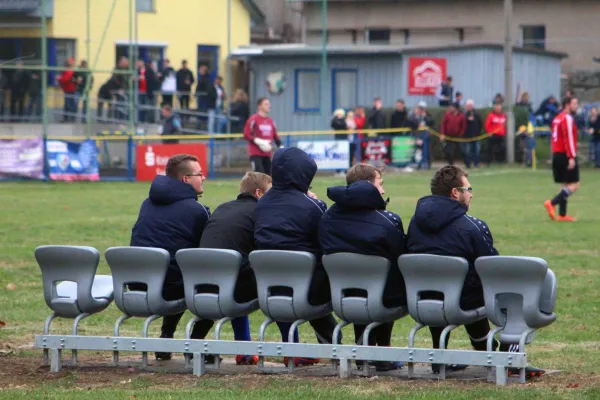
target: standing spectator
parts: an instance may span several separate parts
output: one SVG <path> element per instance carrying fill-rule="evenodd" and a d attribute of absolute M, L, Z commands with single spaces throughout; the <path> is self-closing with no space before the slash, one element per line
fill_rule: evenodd
<path fill-rule="evenodd" d="M 159 94 L 160 94 L 161 84 L 159 74 L 157 73 L 155 63 L 149 61 L 146 65 L 146 70 L 145 74 L 147 94 L 147 106 L 149 107 L 147 117 L 147 122 L 151 123 L 155 123 L 157 115 L 156 107 Z"/>
<path fill-rule="evenodd" d="M 10 82 L 11 95 L 10 100 L 10 110 L 12 121 L 18 121 L 22 119 L 24 112 L 25 95 L 29 87 L 29 74 L 22 69 L 24 63 L 20 60 L 16 62 L 16 69 L 13 73 Z"/>
<path fill-rule="evenodd" d="M 77 87 L 75 75 L 73 68 L 74 66 L 74 61 L 72 58 L 66 61 L 64 65 L 66 69 L 61 73 L 57 79 L 64 93 L 64 111 L 63 122 L 75 121 L 77 112 L 77 106 L 76 91 Z"/>
<path fill-rule="evenodd" d="M 138 122 L 146 122 L 147 108 L 147 91 L 146 68 L 143 60 L 137 60 L 136 67 L 136 79 L 138 83 L 137 87 L 138 93 L 137 92 L 138 118 Z"/>
<path fill-rule="evenodd" d="M 366 125 L 366 119 L 365 108 L 362 106 L 357 106 L 355 109 L 355 115 L 356 129 L 358 130 L 359 134 L 359 139 L 362 139 L 363 135 L 362 134 L 362 129 L 364 129 Z"/>
<path fill-rule="evenodd" d="M 277 146 L 281 147 L 281 141 L 277 133 L 277 129 L 275 123 L 268 115 L 270 111 L 270 101 L 266 98 L 259 98 L 257 102 L 257 113 L 251 116 L 246 123 L 244 130 L 244 139 L 248 141 L 248 152 L 253 172 L 261 172 L 271 176 L 271 159 L 273 148 L 272 142 L 275 142 Z"/>
<path fill-rule="evenodd" d="M 230 106 L 230 112 L 231 116 L 237 118 L 237 120 L 232 122 L 232 132 L 242 132 L 247 121 L 249 117 L 249 104 L 248 95 L 241 89 L 237 89 L 233 98 L 233 100 Z M 197 84 L 200 85 L 200 82 Z"/>
<path fill-rule="evenodd" d="M 42 72 L 35 70 L 30 72 L 29 85 L 28 92 L 29 102 L 27 110 L 27 114 L 31 122 L 39 121 L 42 112 L 41 105 L 41 76 Z"/>
<path fill-rule="evenodd" d="M 178 115 L 174 113 L 171 106 L 164 104 L 161 110 L 161 113 L 164 120 L 159 130 L 161 135 L 165 136 L 172 135 L 178 135 L 182 133 L 182 125 Z M 180 142 L 176 139 L 165 139 L 161 141 L 164 144 L 177 144 Z"/>
<path fill-rule="evenodd" d="M 196 96 L 197 108 L 198 112 L 205 113 L 208 108 L 208 95 L 212 85 L 207 65 L 204 64 L 199 67 L 198 82 L 196 88 Z"/>
<path fill-rule="evenodd" d="M 130 80 L 135 79 L 126 72 L 129 68 L 129 59 L 126 57 L 121 57 L 118 62 L 117 69 L 124 72 L 119 72 L 115 71 L 112 78 L 114 84 L 111 88 L 111 95 L 114 101 L 111 108 L 114 118 L 122 120 L 128 119 L 129 108 L 128 101 L 129 96 Z"/>
<path fill-rule="evenodd" d="M 188 66 L 187 60 L 183 60 L 181 69 L 176 73 L 177 86 L 176 86 L 181 109 L 185 110 L 189 110 L 189 104 L 191 88 L 194 82 L 194 77 L 192 72 L 188 69 L 187 64 Z"/>
<path fill-rule="evenodd" d="M 0 68 L 0 121 L 4 121 L 5 105 L 5 99 L 6 89 L 8 88 L 8 84 L 9 84 L 8 80 Z"/>
<path fill-rule="evenodd" d="M 559 113 L 559 105 L 555 97 L 552 95 L 547 98 L 543 100 L 538 109 L 535 111 L 536 123 L 537 126 L 550 126 L 553 120 Z"/>
<path fill-rule="evenodd" d="M 350 166 L 354 165 L 357 145 L 356 144 L 357 136 L 356 132 L 357 126 L 355 113 L 351 110 L 346 113 L 346 117 L 345 121 L 347 130 L 351 132 L 348 133 L 348 139 L 350 143 L 349 150 Z"/>
<path fill-rule="evenodd" d="M 208 121 L 208 133 L 221 133 L 221 121 L 220 123 L 224 102 L 226 99 L 225 91 L 222 85 L 222 77 L 218 75 L 215 79 L 214 84 L 209 87 L 207 97 Z"/>
<path fill-rule="evenodd" d="M 441 140 L 447 162 L 450 166 L 454 164 L 454 155 L 456 150 L 461 150 L 458 142 L 451 140 L 463 137 L 466 129 L 466 120 L 465 115 L 460 112 L 460 106 L 456 103 L 451 104 L 449 109 L 444 116 L 441 123 Z M 450 140 L 446 140 L 446 137 L 453 138 Z"/>
<path fill-rule="evenodd" d="M 417 169 L 423 168 L 429 170 L 431 163 L 431 154 L 429 150 L 430 146 L 430 133 L 428 128 L 432 128 L 435 122 L 432 116 L 427 112 L 427 103 L 421 100 L 411 113 L 409 120 L 409 126 L 414 130 L 413 134 L 416 138 L 415 151 L 415 161 Z"/>
<path fill-rule="evenodd" d="M 404 100 L 399 99 L 401 100 L 397 100 L 395 105 L 396 107 L 395 111 L 392 114 L 390 120 L 390 128 L 397 129 L 406 128 L 408 124 L 408 117 L 406 108 Z M 393 132 L 390 136 L 397 136 L 404 135 L 406 132 Z"/>
<path fill-rule="evenodd" d="M 474 101 L 470 99 L 466 103 L 466 110 L 465 114 L 466 122 L 465 139 L 473 139 L 481 135 L 483 126 L 481 118 L 478 112 L 475 111 L 474 106 Z M 462 143 L 462 151 L 465 163 L 467 168 L 471 168 L 471 161 L 476 169 L 479 166 L 480 152 L 480 140 L 473 140 L 469 142 Z"/>
<path fill-rule="evenodd" d="M 526 91 L 519 96 L 519 99 L 515 106 L 526 108 L 531 115 L 533 112 L 532 105 L 529 98 L 529 93 Z"/>
<path fill-rule="evenodd" d="M 448 107 L 452 102 L 454 97 L 453 92 L 454 94 L 454 89 L 452 85 L 453 80 L 452 76 L 448 76 L 445 82 L 442 82 L 438 96 L 439 104 L 440 107 Z"/>
<path fill-rule="evenodd" d="M 77 109 L 80 100 L 83 99 L 82 106 L 82 122 L 85 122 L 87 113 L 88 98 L 88 94 L 93 86 L 93 76 L 88 69 L 88 65 L 86 60 L 81 60 L 79 69 L 86 70 L 75 73 L 75 76 L 77 88 L 76 91 L 77 95 L 76 104 Z M 87 92 L 85 92 L 88 80 L 89 78 L 89 87 L 87 88 Z"/>
<path fill-rule="evenodd" d="M 465 107 L 465 102 L 463 98 L 463 96 L 461 92 L 456 92 L 455 102 L 458 104 L 461 109 L 464 105 Z"/>
<path fill-rule="evenodd" d="M 381 98 L 377 97 L 374 100 L 373 108 L 370 113 L 368 119 L 368 124 L 370 129 L 385 129 L 386 127 L 385 116 L 384 112 Z"/>
<path fill-rule="evenodd" d="M 485 124 L 485 129 L 489 136 L 488 149 L 488 167 L 494 159 L 494 154 L 498 155 L 497 159 L 500 162 L 504 162 L 505 158 L 505 147 L 506 125 L 506 116 L 502 110 L 502 104 L 497 103 L 494 106 L 492 111 L 487 117 Z"/>
<path fill-rule="evenodd" d="M 173 95 L 176 91 L 177 87 L 177 83 L 176 74 L 170 63 L 169 58 L 164 61 L 163 69 L 159 76 L 161 84 L 161 88 L 162 100 L 163 104 L 173 107 Z"/>
<path fill-rule="evenodd" d="M 501 93 L 497 93 L 494 98 L 491 105 L 492 105 L 492 108 L 494 104 L 503 104 L 504 102 L 504 98 L 502 94 Z"/>
<path fill-rule="evenodd" d="M 340 108 L 335 110 L 331 124 L 331 128 L 335 131 L 346 131 L 347 129 L 345 114 L 344 109 Z M 336 141 L 342 141 L 348 139 L 347 133 L 335 133 L 334 137 Z M 345 176 L 345 170 L 338 169 L 336 172 L 336 176 Z"/>
<path fill-rule="evenodd" d="M 595 168 L 600 168 L 600 119 L 597 107 L 590 110 L 589 125 L 587 132 L 591 137 L 590 146 L 592 147 L 595 164 Z"/>

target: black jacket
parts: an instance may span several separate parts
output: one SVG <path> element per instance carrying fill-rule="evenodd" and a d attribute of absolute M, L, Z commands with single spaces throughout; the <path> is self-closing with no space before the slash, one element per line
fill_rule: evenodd
<path fill-rule="evenodd" d="M 385 115 L 383 109 L 377 109 L 373 108 L 368 118 L 368 124 L 371 129 L 382 129 L 386 128 Z"/>
<path fill-rule="evenodd" d="M 242 270 L 247 270 L 250 266 L 248 259 L 248 255 L 256 249 L 254 237 L 254 213 L 258 200 L 250 194 L 246 193 L 239 194 L 236 200 L 224 203 L 217 207 L 212 214 L 203 232 L 200 244 L 200 248 L 205 248 L 228 249 L 238 251 L 242 256 Z"/>
<path fill-rule="evenodd" d="M 467 123 L 465 132 L 464 137 L 467 138 L 473 138 L 481 135 L 483 126 L 482 121 L 480 116 L 477 112 L 473 111 L 465 111 L 466 124 Z M 468 119 L 473 116 L 473 120 Z"/>
<path fill-rule="evenodd" d="M 390 120 L 390 128 L 404 128 L 408 126 L 408 115 L 406 110 L 400 111 L 397 110 L 392 113 Z M 395 134 L 401 134 L 401 132 L 399 132 Z"/>
<path fill-rule="evenodd" d="M 149 196 L 142 204 L 137 221 L 133 227 L 130 246 L 149 247 L 155 247 L 167 250 L 172 258 L 165 282 L 178 284 L 183 280 L 175 258 L 176 252 L 181 249 L 198 247 L 205 226 L 210 216 L 210 210 L 197 201 L 198 196 L 192 186 L 176 179 L 165 176 L 157 176 L 151 184 Z"/>
<path fill-rule="evenodd" d="M 401 304 L 405 304 L 405 285 L 397 264 L 398 257 L 406 252 L 406 240 L 401 219 L 398 215 L 385 210 L 386 202 L 375 186 L 366 181 L 359 181 L 346 187 L 342 186 L 330 187 L 327 192 L 329 198 L 336 203 L 323 215 L 319 224 L 319 238 L 323 254 L 332 254 L 344 252 L 385 257 L 390 261 L 391 266 L 384 297 L 402 297 Z"/>
<path fill-rule="evenodd" d="M 177 91 L 184 92 L 190 92 L 192 86 L 194 82 L 194 77 L 192 72 L 188 69 L 182 69 L 178 70 L 176 74 L 176 85 Z M 190 84 L 186 84 L 186 80 L 188 80 Z"/>
<path fill-rule="evenodd" d="M 217 107 L 218 94 L 216 85 L 213 84 L 209 86 L 206 98 L 207 103 L 206 104 L 207 109 L 216 109 Z M 222 90 L 223 96 L 225 95 L 225 91 L 222 86 L 218 86 Z M 220 107 L 222 108 L 223 106 L 224 101 L 223 100 Z"/>
<path fill-rule="evenodd" d="M 498 251 L 494 248 L 492 235 L 486 223 L 466 214 L 466 208 L 456 200 L 440 196 L 425 196 L 418 201 L 415 213 L 409 225 L 407 247 L 409 253 L 418 253 L 461 257 L 466 259 L 469 263 L 469 271 L 466 278 L 461 298 L 461 308 L 466 309 L 473 309 L 484 305 L 482 284 L 474 268 L 474 262 L 478 257 L 498 255 Z"/>
<path fill-rule="evenodd" d="M 258 249 L 277 250 L 304 251 L 314 254 L 320 263 L 321 250 L 318 238 L 318 227 L 320 219 L 327 207 L 323 201 L 310 198 L 307 194 L 310 185 L 317 171 L 317 166 L 314 160 L 303 150 L 293 147 L 278 150 L 274 153 L 272 170 L 273 186 L 258 202 L 255 212 L 255 238 Z"/>

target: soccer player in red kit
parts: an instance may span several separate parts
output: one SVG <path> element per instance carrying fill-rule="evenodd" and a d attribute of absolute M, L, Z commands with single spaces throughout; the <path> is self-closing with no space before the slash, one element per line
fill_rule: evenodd
<path fill-rule="evenodd" d="M 271 159 L 273 146 L 272 143 L 274 142 L 281 148 L 281 142 L 274 122 L 268 115 L 270 111 L 270 101 L 266 98 L 260 98 L 257 103 L 257 113 L 251 116 L 247 121 L 244 130 L 244 138 L 249 142 L 248 147 L 248 151 L 253 171 L 264 173 L 271 176 Z"/>
<path fill-rule="evenodd" d="M 578 108 L 578 100 L 574 97 L 565 97 L 562 103 L 562 112 L 552 121 L 552 151 L 553 155 L 552 164 L 554 181 L 563 185 L 559 193 L 551 200 L 547 200 L 544 204 L 549 216 L 552 220 L 565 221 L 575 221 L 575 219 L 567 215 L 567 199 L 576 192 L 580 185 L 579 178 L 579 170 L 577 160 L 577 128 L 575 124 L 573 116 L 576 112 Z M 559 204 L 559 214 L 557 219 L 555 215 L 555 206 Z"/>

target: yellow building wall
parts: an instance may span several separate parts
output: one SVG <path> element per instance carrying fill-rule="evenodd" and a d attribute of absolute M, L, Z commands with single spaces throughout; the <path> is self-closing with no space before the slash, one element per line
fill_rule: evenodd
<path fill-rule="evenodd" d="M 197 48 L 199 44 L 220 46 L 219 55 L 219 74 L 226 78 L 227 36 L 227 0 L 154 0 L 155 12 L 138 12 L 138 42 L 164 42 L 166 46 L 165 51 L 165 58 L 169 58 L 173 67 L 178 70 L 182 59 L 187 59 L 191 70 L 197 80 Z M 111 20 L 109 16 L 113 0 L 90 0 L 90 55 L 87 54 L 86 41 L 87 30 L 86 19 L 87 0 L 54 0 L 54 17 L 48 21 L 48 37 L 68 39 L 76 39 L 76 60 L 88 59 L 89 65 L 95 69 L 112 70 L 115 66 L 116 42 L 129 40 L 129 0 L 117 0 Z M 231 49 L 250 43 L 250 15 L 240 0 L 231 0 Z M 3 29 L 0 33 L 0 37 L 40 37 L 40 29 Z M 95 73 L 93 96 L 110 75 L 104 73 Z M 108 20 L 109 26 L 102 47 L 98 48 Z"/>

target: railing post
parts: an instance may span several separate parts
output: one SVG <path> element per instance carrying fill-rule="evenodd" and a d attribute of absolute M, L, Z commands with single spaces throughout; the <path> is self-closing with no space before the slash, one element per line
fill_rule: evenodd
<path fill-rule="evenodd" d="M 44 181 L 48 181 L 50 180 L 49 173 L 48 156 L 47 145 L 47 135 L 45 132 L 43 135 L 43 174 L 44 178 L 43 179 Z"/>
<path fill-rule="evenodd" d="M 215 149 L 215 140 L 213 135 L 211 135 L 209 141 L 209 148 L 210 152 L 209 163 L 209 178 L 211 179 L 215 177 L 214 165 Z"/>
<path fill-rule="evenodd" d="M 127 177 L 129 181 L 133 181 L 134 180 L 133 173 L 133 145 L 134 147 L 133 140 L 133 132 L 130 132 L 127 139 L 127 152 L 128 162 L 127 173 Z"/>

